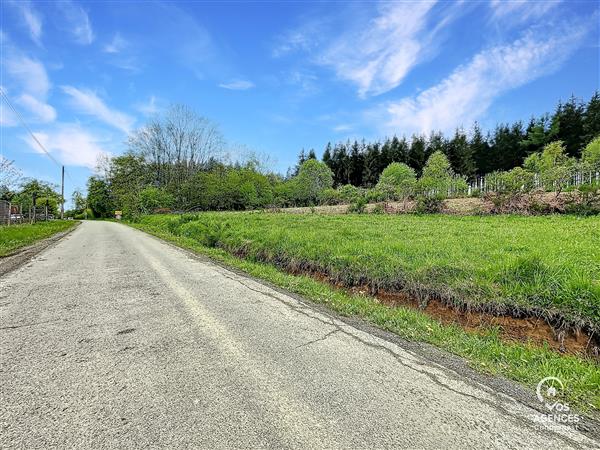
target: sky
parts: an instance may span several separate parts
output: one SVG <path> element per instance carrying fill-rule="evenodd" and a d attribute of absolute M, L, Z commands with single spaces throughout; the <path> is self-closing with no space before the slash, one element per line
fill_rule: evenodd
<path fill-rule="evenodd" d="M 587 101 L 600 84 L 600 13 L 597 1 L 539 1 L 299 2 L 52 1 L 2 1 L 0 5 L 1 87 L 39 141 L 66 170 L 65 192 L 67 199 L 76 187 L 83 190 L 100 154 L 115 155 L 125 152 L 127 135 L 173 104 L 183 103 L 217 124 L 232 149 L 246 148 L 270 157 L 272 169 L 282 173 L 295 164 L 299 150 L 314 148 L 320 155 L 327 142 L 364 138 L 368 140 L 438 130 L 449 132 L 460 126 L 469 129 L 476 120 L 487 130 L 497 123 L 522 120 L 554 110 L 558 101 L 574 95 Z M 4 101 L 0 107 L 0 153 L 17 165 L 25 176 L 60 183 L 60 168 L 41 150 Z"/>

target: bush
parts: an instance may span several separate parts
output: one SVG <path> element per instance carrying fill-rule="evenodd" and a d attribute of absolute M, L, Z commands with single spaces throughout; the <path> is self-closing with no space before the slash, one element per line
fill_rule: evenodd
<path fill-rule="evenodd" d="M 442 212 L 444 205 L 444 195 L 434 195 L 432 196 L 419 196 L 416 203 L 415 212 L 419 214 L 425 214 L 438 213 Z"/>
<path fill-rule="evenodd" d="M 361 190 L 359 188 L 349 184 L 345 184 L 347 185 L 340 186 L 337 190 L 341 199 L 343 203 L 350 203 L 357 202 L 358 198 L 362 196 Z"/>
<path fill-rule="evenodd" d="M 348 207 L 348 213 L 355 213 L 360 214 L 365 212 L 367 202 L 365 198 L 360 196 L 357 200 Z"/>
<path fill-rule="evenodd" d="M 449 161 L 445 154 L 440 151 L 436 151 L 429 157 L 423 170 L 423 174 L 418 183 L 419 191 L 424 195 L 429 196 L 433 195 L 436 199 L 440 197 L 444 198 L 448 195 L 448 190 L 452 182 L 453 175 Z"/>
<path fill-rule="evenodd" d="M 335 189 L 331 188 L 327 188 L 321 193 L 320 198 L 320 205 L 337 205 L 342 203 L 342 198 L 339 191 Z"/>
<path fill-rule="evenodd" d="M 579 186 L 570 196 L 565 206 L 565 212 L 571 214 L 586 216 L 596 215 L 600 214 L 600 183 L 595 182 L 593 183 L 589 183 Z"/>
<path fill-rule="evenodd" d="M 414 195 L 416 184 L 417 183 L 415 171 L 407 165 L 402 163 L 394 162 L 387 166 L 382 173 L 377 184 L 377 189 L 385 195 L 386 199 L 393 200 L 404 200 Z"/>
<path fill-rule="evenodd" d="M 378 203 L 372 208 L 371 213 L 374 214 L 384 214 L 385 212 L 385 205 L 382 203 Z"/>

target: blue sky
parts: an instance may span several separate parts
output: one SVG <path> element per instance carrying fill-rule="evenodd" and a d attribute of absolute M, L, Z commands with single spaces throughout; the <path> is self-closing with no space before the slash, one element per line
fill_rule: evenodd
<path fill-rule="evenodd" d="M 1 86 L 46 148 L 67 168 L 66 193 L 85 185 L 99 154 L 122 154 L 128 133 L 173 103 L 184 103 L 218 124 L 232 149 L 246 148 L 270 155 L 274 169 L 283 172 L 294 163 L 300 149 L 314 147 L 319 154 L 327 142 L 364 137 L 370 139 L 435 130 L 451 131 L 460 124 L 469 127 L 475 119 L 488 129 L 498 122 L 524 119 L 552 110 L 558 100 L 573 95 L 588 99 L 599 86 L 599 13 L 596 1 L 491 1 L 479 2 L 258 2 L 129 2 L 123 1 L 63 2 L 2 1 L 1 7 Z M 59 170 L 38 149 L 5 104 L 1 104 L 1 153 L 16 163 L 26 175 L 59 182 Z"/>

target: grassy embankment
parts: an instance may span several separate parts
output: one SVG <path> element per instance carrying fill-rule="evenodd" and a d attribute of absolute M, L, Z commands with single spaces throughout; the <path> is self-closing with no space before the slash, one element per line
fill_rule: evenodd
<path fill-rule="evenodd" d="M 20 248 L 30 245 L 38 241 L 49 237 L 59 232 L 67 230 L 77 223 L 74 221 L 63 221 L 58 220 L 47 222 L 41 222 L 34 224 L 28 224 L 4 226 L 0 226 L 0 256 L 5 256 L 12 253 Z"/>
<path fill-rule="evenodd" d="M 467 358 L 477 369 L 503 375 L 532 386 L 545 376 L 558 376 L 566 385 L 565 399 L 582 409 L 600 409 L 600 366 L 590 358 L 559 354 L 549 348 L 518 342 L 503 342 L 497 327 L 471 333 L 456 325 L 445 325 L 421 312 L 410 308 L 385 306 L 368 295 L 350 293 L 308 277 L 285 272 L 316 272 L 343 286 L 367 285 L 374 291 L 380 289 L 403 292 L 424 299 L 434 297 L 446 302 L 488 311 L 535 314 L 571 326 L 584 326 L 591 330 L 600 330 L 600 222 L 599 218 L 495 216 L 482 217 L 345 215 L 339 216 L 270 214 L 262 213 L 206 213 L 194 216 L 149 216 L 132 225 L 178 244 L 205 254 L 328 306 L 341 314 L 359 316 L 408 339 L 427 342 Z"/>

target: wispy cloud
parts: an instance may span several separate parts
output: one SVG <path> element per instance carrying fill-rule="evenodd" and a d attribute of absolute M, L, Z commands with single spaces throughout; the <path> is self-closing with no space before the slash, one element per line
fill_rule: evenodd
<path fill-rule="evenodd" d="M 28 94 L 22 94 L 16 101 L 30 112 L 36 115 L 37 119 L 42 122 L 52 122 L 56 119 L 57 115 L 56 110 L 50 105 Z"/>
<path fill-rule="evenodd" d="M 232 90 L 247 90 L 252 88 L 256 86 L 253 82 L 246 80 L 236 79 L 238 80 L 234 80 L 224 83 L 220 83 L 218 86 L 225 89 Z"/>
<path fill-rule="evenodd" d="M 71 98 L 71 102 L 75 109 L 80 112 L 95 117 L 101 121 L 126 133 L 130 130 L 134 122 L 134 118 L 120 111 L 110 108 L 92 91 L 85 89 L 80 89 L 70 86 L 61 86 L 61 89 Z"/>
<path fill-rule="evenodd" d="M 336 132 L 340 133 L 341 132 L 346 132 L 352 130 L 352 126 L 348 124 L 341 124 L 334 127 L 333 126 L 333 131 Z"/>
<path fill-rule="evenodd" d="M 48 151 L 60 161 L 66 165 L 81 166 L 93 169 L 95 166 L 99 155 L 108 154 L 102 147 L 98 139 L 90 133 L 84 130 L 77 124 L 61 124 L 51 131 L 43 132 L 33 132 L 36 137 Z M 41 149 L 30 136 L 24 136 L 23 139 L 35 152 L 40 153 Z"/>
<path fill-rule="evenodd" d="M 5 59 L 5 66 L 7 71 L 25 90 L 33 95 L 46 97 L 51 85 L 44 66 L 41 62 L 22 55 L 13 54 Z"/>
<path fill-rule="evenodd" d="M 361 8 L 369 11 L 357 14 L 357 18 L 346 22 L 343 27 L 337 26 L 335 21 L 318 20 L 286 34 L 273 50 L 273 55 L 279 57 L 295 50 L 305 51 L 310 54 L 310 59 L 313 63 L 331 68 L 339 78 L 357 85 L 359 96 L 363 97 L 385 93 L 400 85 L 409 72 L 417 65 L 432 57 L 437 52 L 437 42 L 441 31 L 469 7 L 443 3 L 438 5 L 435 0 L 417 2 L 381 2 L 373 9 L 370 3 Z"/>
<path fill-rule="evenodd" d="M 41 62 L 25 56 L 19 53 L 10 46 L 5 53 L 8 53 L 4 61 L 4 66 L 6 69 L 6 73 L 17 90 L 16 85 L 21 92 L 15 101 L 30 113 L 29 118 L 38 122 L 50 122 L 56 120 L 56 111 L 52 106 L 46 103 L 51 84 L 44 66 Z M 10 126 L 15 120 L 7 120 L 13 114 L 4 112 L 5 118 L 1 124 L 5 126 Z"/>
<path fill-rule="evenodd" d="M 26 0 L 19 1 L 11 1 L 10 4 L 18 8 L 24 23 L 28 30 L 31 38 L 35 43 L 39 45 L 41 44 L 42 26 L 42 20 L 40 15 L 33 7 L 30 1 Z"/>
<path fill-rule="evenodd" d="M 62 13 L 65 22 L 64 27 L 72 36 L 77 43 L 84 45 L 88 45 L 92 43 L 95 37 L 89 17 L 86 11 L 81 6 L 76 4 L 70 0 L 64 0 L 56 4 L 56 5 Z"/>
<path fill-rule="evenodd" d="M 122 52 L 128 45 L 128 43 L 117 31 L 113 37 L 113 38 L 109 43 L 104 46 L 103 51 L 106 53 L 114 54 Z"/>
<path fill-rule="evenodd" d="M 139 103 L 135 105 L 135 109 L 136 109 L 143 114 L 147 116 L 151 116 L 156 114 L 160 112 L 163 108 L 158 105 L 158 101 L 156 97 L 152 95 L 147 102 Z"/>
<path fill-rule="evenodd" d="M 470 62 L 455 69 L 445 80 L 413 97 L 408 97 L 384 104 L 384 113 L 388 118 L 385 128 L 398 132 L 428 132 L 432 130 L 448 131 L 458 126 L 467 125 L 479 118 L 486 112 L 496 98 L 509 91 L 556 70 L 579 44 L 589 28 L 581 24 L 571 24 L 551 33 L 528 32 L 521 38 L 507 45 L 500 45 L 482 51 L 473 57 Z"/>
<path fill-rule="evenodd" d="M 502 25 L 511 24 L 517 24 L 525 22 L 531 19 L 539 18 L 555 8 L 561 3 L 561 0 L 531 1 L 532 0 L 491 0 L 490 7 L 492 11 L 492 20 L 504 23 Z"/>

